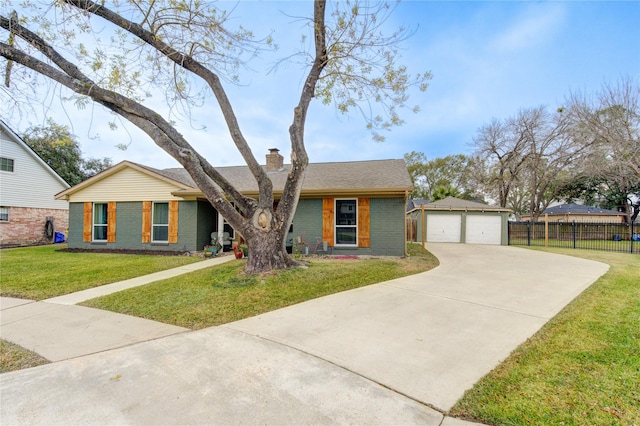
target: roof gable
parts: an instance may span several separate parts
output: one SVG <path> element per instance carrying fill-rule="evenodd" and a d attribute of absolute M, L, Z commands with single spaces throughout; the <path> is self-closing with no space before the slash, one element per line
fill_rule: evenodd
<path fill-rule="evenodd" d="M 26 142 L 16 133 L 2 120 L 0 120 L 0 127 L 4 133 L 20 147 L 28 155 L 48 173 L 55 180 L 65 187 L 69 189 L 69 184 L 52 169 Z"/>
<path fill-rule="evenodd" d="M 73 202 L 99 200 L 120 201 L 149 200 L 168 200 L 173 198 L 172 192 L 195 190 L 193 187 L 179 180 L 171 178 L 154 169 L 128 161 L 124 161 L 101 172 L 73 187 L 61 192 L 56 195 L 56 199 L 67 199 Z"/>

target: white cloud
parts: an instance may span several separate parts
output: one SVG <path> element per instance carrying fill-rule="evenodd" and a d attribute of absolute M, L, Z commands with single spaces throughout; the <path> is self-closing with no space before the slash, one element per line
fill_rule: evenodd
<path fill-rule="evenodd" d="M 562 4 L 552 3 L 546 3 L 542 4 L 535 4 L 529 7 L 518 17 L 495 35 L 489 45 L 489 49 L 494 50 L 499 53 L 511 53 L 524 50 L 552 40 L 554 35 L 564 21 L 566 15 L 565 10 Z"/>

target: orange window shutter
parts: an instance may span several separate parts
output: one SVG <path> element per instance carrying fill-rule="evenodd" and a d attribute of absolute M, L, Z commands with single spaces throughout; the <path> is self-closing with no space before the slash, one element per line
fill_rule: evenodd
<path fill-rule="evenodd" d="M 170 201 L 169 204 L 169 243 L 178 243 L 178 201 Z"/>
<path fill-rule="evenodd" d="M 327 241 L 329 246 L 334 246 L 334 221 L 335 223 L 334 214 L 334 198 L 323 198 L 322 223 L 322 237 L 323 241 Z"/>
<path fill-rule="evenodd" d="M 116 202 L 108 202 L 107 221 L 107 242 L 116 242 Z"/>
<path fill-rule="evenodd" d="M 150 243 L 151 239 L 151 205 L 152 205 L 151 201 L 143 201 L 142 204 L 142 243 Z"/>
<path fill-rule="evenodd" d="M 91 242 L 92 238 L 92 217 L 93 203 L 89 202 L 85 202 L 83 208 L 83 242 Z"/>
<path fill-rule="evenodd" d="M 358 246 L 366 248 L 370 247 L 370 198 L 358 198 Z"/>

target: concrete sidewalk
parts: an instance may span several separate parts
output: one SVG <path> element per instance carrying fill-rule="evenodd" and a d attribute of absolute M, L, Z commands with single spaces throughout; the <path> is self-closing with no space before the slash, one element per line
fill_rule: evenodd
<path fill-rule="evenodd" d="M 188 329 L 121 314 L 74 305 L 90 299 L 213 266 L 233 259 L 233 256 L 222 256 L 131 279 L 49 299 L 39 302 L 4 297 L 0 298 L 0 317 L 1 337 L 37 353 L 51 361 L 58 361 L 92 354 L 187 331 Z"/>
<path fill-rule="evenodd" d="M 235 258 L 231 255 L 225 255 L 162 271 L 110 284 L 92 288 L 86 290 L 44 300 L 44 302 L 58 304 L 73 305 L 95 298 L 131 288 L 166 279 L 213 266 L 227 262 Z"/>
<path fill-rule="evenodd" d="M 466 423 L 443 415 L 472 385 L 608 269 L 607 265 L 575 258 L 509 247 L 436 244 L 427 246 L 440 260 L 441 265 L 432 271 L 317 299 L 235 323 L 193 332 L 187 332 L 0 376 L 0 417 L 8 424 L 382 424 L 461 425 Z M 62 309 L 78 307 L 58 305 Z"/>

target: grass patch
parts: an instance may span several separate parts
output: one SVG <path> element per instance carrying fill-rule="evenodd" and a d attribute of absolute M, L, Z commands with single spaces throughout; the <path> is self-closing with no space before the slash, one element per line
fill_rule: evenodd
<path fill-rule="evenodd" d="M 291 269 L 260 276 L 250 276 L 243 273 L 244 261 L 235 261 L 95 299 L 87 301 L 83 305 L 141 317 L 193 329 L 198 329 L 239 320 L 315 298 L 375 283 L 421 272 L 437 266 L 438 260 L 429 253 L 421 254 L 419 247 L 412 246 L 412 256 L 403 259 L 395 258 L 348 259 L 313 258 L 309 262 L 309 267 Z"/>
<path fill-rule="evenodd" d="M 49 363 L 49 361 L 35 353 L 27 350 L 18 345 L 0 339 L 0 373 L 4 373 L 23 369 L 37 366 Z"/>
<path fill-rule="evenodd" d="M 611 264 L 610 270 L 548 323 L 534 336 L 518 348 L 502 363 L 467 392 L 451 411 L 452 415 L 491 424 L 508 425 L 640 425 L 640 255 L 564 249 L 547 249 L 543 251 L 570 255 Z"/>
<path fill-rule="evenodd" d="M 67 246 L 55 245 L 4 250 L 0 251 L 1 261 L 1 296 L 40 300 L 49 298 L 136 277 L 202 260 L 201 258 L 185 256 L 165 256 L 95 253 L 74 253 L 59 251 Z"/>

